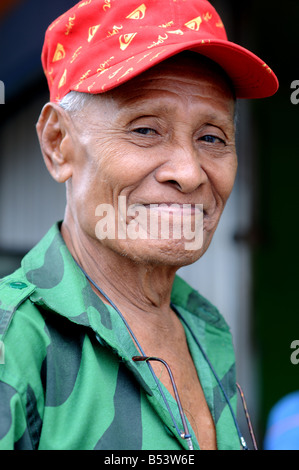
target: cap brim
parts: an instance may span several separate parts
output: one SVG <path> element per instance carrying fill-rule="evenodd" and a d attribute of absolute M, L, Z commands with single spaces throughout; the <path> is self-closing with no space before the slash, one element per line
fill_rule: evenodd
<path fill-rule="evenodd" d="M 250 99 L 270 97 L 278 90 L 279 85 L 277 77 L 267 64 L 254 54 L 241 46 L 229 41 L 208 39 L 209 40 L 192 41 L 181 43 L 157 46 L 153 49 L 137 54 L 120 63 L 99 71 L 95 74 L 91 75 L 79 84 L 73 84 L 69 89 L 94 94 L 108 91 L 120 85 L 137 76 L 157 64 L 178 53 L 186 50 L 190 50 L 206 56 L 220 65 L 230 78 L 234 87 L 237 98 L 245 98 Z"/>

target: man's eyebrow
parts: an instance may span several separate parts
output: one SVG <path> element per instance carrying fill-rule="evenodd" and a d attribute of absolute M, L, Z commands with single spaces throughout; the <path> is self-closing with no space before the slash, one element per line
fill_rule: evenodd
<path fill-rule="evenodd" d="M 207 122 L 213 125 L 221 125 L 225 126 L 230 125 L 234 126 L 234 115 L 232 114 L 218 113 L 209 113 L 205 115 L 205 118 Z"/>
<path fill-rule="evenodd" d="M 136 113 L 141 112 L 147 114 L 148 110 L 150 115 L 152 113 L 167 112 L 172 109 L 175 109 L 176 106 L 165 103 L 159 102 L 154 103 L 153 100 L 145 98 L 141 98 L 137 100 L 128 98 L 123 101 L 121 108 L 125 113 L 127 109 L 128 110 L 136 111 Z"/>

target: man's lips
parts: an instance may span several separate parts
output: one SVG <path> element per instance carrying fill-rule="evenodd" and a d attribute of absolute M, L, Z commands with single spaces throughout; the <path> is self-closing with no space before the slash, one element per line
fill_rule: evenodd
<path fill-rule="evenodd" d="M 174 220 L 178 222 L 185 220 L 187 222 L 189 218 L 190 222 L 191 222 L 190 216 L 194 221 L 202 220 L 204 232 L 209 232 L 214 230 L 215 226 L 215 220 L 217 220 L 217 215 L 215 218 L 215 206 L 208 207 L 203 204 L 168 202 L 155 202 L 157 203 L 152 203 L 134 204 L 134 210 L 138 211 L 138 206 L 142 206 L 151 211 L 150 214 L 159 214 L 158 216 L 163 218 L 164 216 L 168 218 L 169 217 Z"/>
<path fill-rule="evenodd" d="M 204 212 L 202 204 L 181 203 L 173 202 L 154 202 L 156 203 L 137 204 L 133 206 L 138 210 L 139 205 L 146 208 L 146 209 L 159 211 L 160 212 L 175 213 L 181 213 L 191 215 L 196 215 Z"/>

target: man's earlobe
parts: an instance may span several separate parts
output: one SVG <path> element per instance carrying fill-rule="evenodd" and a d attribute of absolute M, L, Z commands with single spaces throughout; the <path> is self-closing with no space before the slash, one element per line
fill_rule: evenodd
<path fill-rule="evenodd" d="M 62 144 L 63 140 L 67 137 L 67 128 L 65 111 L 57 105 L 53 103 L 47 103 L 42 110 L 36 126 L 38 136 L 44 160 L 47 168 L 52 177 L 58 182 L 62 183 L 68 180 L 72 175 L 70 162 L 67 154 L 64 152 Z"/>

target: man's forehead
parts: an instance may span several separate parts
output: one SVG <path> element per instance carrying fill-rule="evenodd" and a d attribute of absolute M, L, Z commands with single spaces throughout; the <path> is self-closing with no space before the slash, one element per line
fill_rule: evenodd
<path fill-rule="evenodd" d="M 224 113 L 234 114 L 234 95 L 229 82 L 221 71 L 205 61 L 192 61 L 189 56 L 182 55 L 182 57 L 175 57 L 160 64 L 128 82 L 115 89 L 101 95 L 109 101 L 111 100 L 118 106 L 121 113 L 132 110 L 133 112 L 144 111 L 148 109 L 158 112 L 171 111 L 175 106 L 175 97 L 177 100 L 198 103 L 209 99 L 217 106 L 218 110 L 222 108 Z M 216 112 L 211 109 L 211 115 Z"/>
<path fill-rule="evenodd" d="M 124 115 L 128 113 L 148 115 L 161 115 L 169 113 L 173 114 L 182 109 L 195 109 L 202 110 L 204 106 L 207 114 L 213 121 L 219 114 L 228 115 L 234 114 L 234 102 L 233 98 L 224 98 L 220 93 L 216 95 L 202 94 L 193 95 L 185 93 L 179 93 L 179 88 L 175 94 L 170 87 L 167 90 L 165 86 L 165 89 L 143 89 L 143 93 L 140 93 L 135 90 L 131 93 L 120 93 L 111 100 L 114 105 L 115 110 L 118 110 L 118 115 Z"/>
<path fill-rule="evenodd" d="M 180 93 L 185 91 L 195 96 L 202 96 L 219 95 L 219 98 L 234 98 L 234 92 L 228 78 L 222 70 L 216 65 L 204 58 L 194 60 L 194 56 L 184 53 L 178 55 L 159 64 L 124 84 L 104 94 L 105 95 L 121 101 L 129 106 L 136 101 L 141 103 L 146 100 L 147 92 L 151 92 L 154 96 L 155 91 L 158 97 L 160 92 L 162 96 L 163 91 L 168 92 L 171 90 L 176 90 Z"/>

